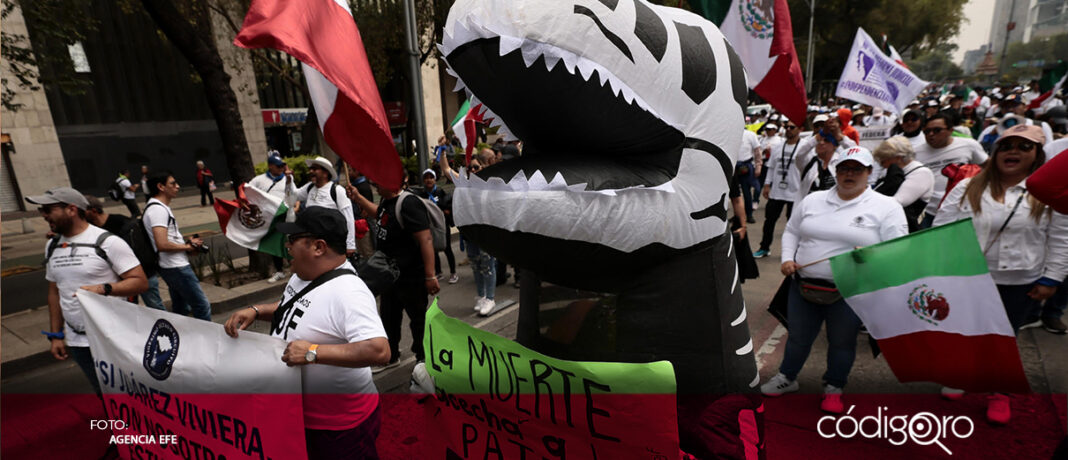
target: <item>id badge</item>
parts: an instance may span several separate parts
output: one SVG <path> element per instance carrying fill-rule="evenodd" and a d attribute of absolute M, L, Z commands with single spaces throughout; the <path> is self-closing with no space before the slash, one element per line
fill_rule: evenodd
<path fill-rule="evenodd" d="M 788 187 L 788 185 L 786 181 L 782 181 L 778 182 L 778 187 L 781 189 L 787 189 Z"/>

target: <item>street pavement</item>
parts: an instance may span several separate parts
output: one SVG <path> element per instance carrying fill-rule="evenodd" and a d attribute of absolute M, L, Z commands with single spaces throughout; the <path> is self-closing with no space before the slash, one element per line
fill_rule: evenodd
<path fill-rule="evenodd" d="M 1052 335 L 1040 329 L 1031 329 L 1020 332 L 1018 343 L 1025 371 L 1035 394 L 1027 397 L 1014 397 L 1014 418 L 1010 429 L 998 430 L 985 426 L 985 396 L 969 394 L 963 401 L 949 402 L 938 398 L 940 386 L 930 383 L 899 383 L 882 357 L 874 359 L 864 335 L 858 341 L 857 357 L 844 398 L 847 408 L 853 403 L 866 413 L 883 404 L 905 413 L 933 410 L 965 415 L 982 425 L 984 440 L 965 458 L 995 458 L 984 450 L 991 441 L 1005 447 L 995 457 L 1045 458 L 1067 430 L 1065 395 L 1068 391 L 1068 355 L 1064 354 L 1066 337 Z M 788 446 L 826 451 L 828 444 L 812 444 L 813 440 L 822 441 L 815 433 L 817 420 L 823 415 L 818 409 L 821 378 L 826 362 L 826 339 L 821 336 L 814 345 L 810 357 L 798 378 L 801 385 L 800 395 L 766 399 L 767 416 L 765 420 L 769 452 Z M 786 330 L 765 310 L 782 279 L 779 269 L 780 248 L 777 239 L 769 257 L 757 260 L 761 275 L 758 279 L 746 281 L 742 287 L 758 368 L 763 382 L 777 372 L 785 343 Z M 50 363 L 44 366 L 11 372 L 4 370 L 0 391 L 3 395 L 81 393 L 91 392 L 85 379 L 72 363 Z M 507 338 L 514 338 L 518 307 L 514 305 L 488 317 L 482 317 L 472 310 L 474 290 L 470 267 L 459 266 L 460 282 L 452 286 L 443 281 L 438 304 L 446 314 Z M 409 351 L 411 340 L 405 318 L 402 343 L 402 365 L 374 375 L 380 393 L 401 396 L 407 391 L 414 358 Z M 870 449 L 873 457 L 890 458 L 906 454 L 919 458 L 944 458 L 936 447 L 915 448 L 910 451 L 888 450 L 890 446 L 866 440 L 851 440 L 846 452 L 857 452 L 851 449 Z M 253 303 L 271 301 L 278 296 L 268 290 L 273 287 L 260 280 L 242 299 L 243 303 L 214 311 L 213 320 L 218 323 L 224 322 L 232 309 Z M 179 222 L 186 228 L 183 219 L 188 219 L 192 226 L 206 225 L 206 208 L 201 208 L 188 197 L 180 197 L 188 207 L 180 208 Z M 509 282 L 498 288 L 497 301 L 518 300 L 518 292 Z M 3 317 L 3 361 L 9 361 L 9 317 Z M 66 430 L 53 428 L 55 432 L 76 436 L 82 431 L 80 413 Z M 755 214 L 759 223 L 750 225 L 752 245 L 757 243 L 763 219 L 762 206 Z M 411 401 L 390 402 L 390 409 L 411 413 Z M 4 411 L 4 430 L 21 420 Z M 46 347 L 45 340 L 35 337 L 27 343 L 43 351 Z M 5 221 L 4 232 L 5 259 L 11 242 Z M 466 259 L 454 239 L 453 249 L 459 262 Z M 7 435 L 4 441 L 5 451 L 18 443 Z M 776 232 L 778 238 L 785 224 L 785 219 L 780 217 Z M 389 442 L 418 443 L 411 436 Z M 255 329 L 265 333 L 267 325 L 259 322 Z M 827 458 L 856 458 L 830 453 Z M 1037 444 L 1043 456 L 1033 456 Z M 968 450 L 959 443 L 950 447 Z M 18 414 L 26 421 L 32 414 Z M 1022 432 L 1030 437 L 1019 440 Z"/>

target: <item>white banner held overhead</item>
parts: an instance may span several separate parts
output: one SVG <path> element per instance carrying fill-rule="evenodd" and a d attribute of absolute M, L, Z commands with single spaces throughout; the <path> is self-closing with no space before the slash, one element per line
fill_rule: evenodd
<path fill-rule="evenodd" d="M 901 113 L 908 104 L 927 86 L 928 82 L 921 80 L 909 70 L 882 52 L 879 47 L 863 29 L 858 28 L 851 52 L 841 75 L 836 92 L 836 96 L 877 107 L 893 113 Z"/>
<path fill-rule="evenodd" d="M 222 325 L 134 305 L 114 297 L 106 297 L 79 290 L 77 296 L 85 309 L 88 338 L 96 372 L 105 401 L 112 444 L 118 444 L 122 458 L 211 458 L 298 459 L 306 457 L 302 404 L 300 368 L 288 366 L 280 360 L 286 343 L 279 339 L 243 330 L 237 339 L 225 335 Z"/>

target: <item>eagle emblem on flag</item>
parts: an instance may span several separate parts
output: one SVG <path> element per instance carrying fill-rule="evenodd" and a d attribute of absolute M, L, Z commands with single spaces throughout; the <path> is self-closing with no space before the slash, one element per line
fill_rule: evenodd
<path fill-rule="evenodd" d="M 738 12 L 743 26 L 750 34 L 753 38 L 762 39 L 769 39 L 773 37 L 774 21 L 774 0 L 746 0 L 738 3 Z"/>
<path fill-rule="evenodd" d="M 949 304 L 942 293 L 937 293 L 926 284 L 923 284 L 914 288 L 909 295 L 908 303 L 909 307 L 913 314 L 925 321 L 937 326 L 939 321 L 943 321 L 948 317 L 950 310 Z"/>

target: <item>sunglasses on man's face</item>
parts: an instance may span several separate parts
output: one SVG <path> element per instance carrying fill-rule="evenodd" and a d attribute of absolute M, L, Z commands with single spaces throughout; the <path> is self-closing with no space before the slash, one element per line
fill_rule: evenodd
<path fill-rule="evenodd" d="M 858 174 L 866 170 L 866 167 L 861 165 L 851 166 L 844 165 L 840 165 L 835 168 L 838 174 L 848 174 L 846 173 Z"/>
<path fill-rule="evenodd" d="M 922 131 L 927 135 L 933 135 L 941 133 L 941 132 L 946 130 L 948 128 L 938 127 L 934 127 L 930 128 L 927 128 Z"/>

